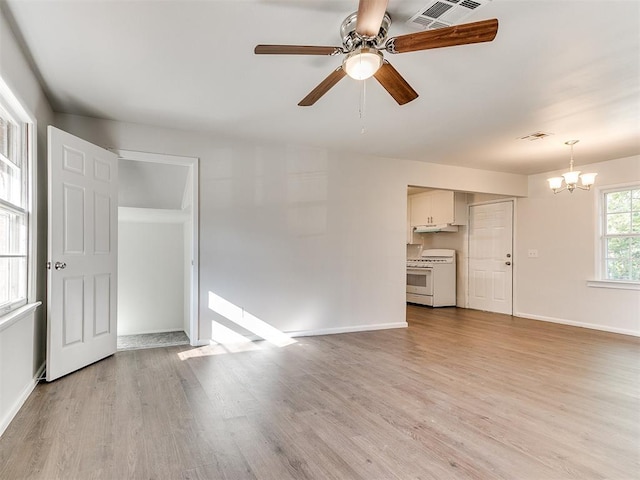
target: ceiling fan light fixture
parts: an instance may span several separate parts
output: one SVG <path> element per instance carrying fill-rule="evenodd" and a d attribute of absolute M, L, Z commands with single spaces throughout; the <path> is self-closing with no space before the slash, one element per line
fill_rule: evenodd
<path fill-rule="evenodd" d="M 383 57 L 379 50 L 367 47 L 361 47 L 347 55 L 343 62 L 343 68 L 350 77 L 357 80 L 364 80 L 373 76 L 382 65 L 383 63 Z"/>

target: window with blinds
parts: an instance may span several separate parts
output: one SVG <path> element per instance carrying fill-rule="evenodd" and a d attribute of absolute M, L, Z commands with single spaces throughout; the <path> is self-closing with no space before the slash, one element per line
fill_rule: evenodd
<path fill-rule="evenodd" d="M 27 299 L 28 223 L 27 186 L 28 125 L 13 113 L 6 100 L 0 95 L 0 315 L 25 304 Z"/>
<path fill-rule="evenodd" d="M 614 280 L 636 282 L 640 282 L 640 184 L 628 187 L 603 191 L 602 205 L 603 209 L 603 269 L 605 280 Z"/>

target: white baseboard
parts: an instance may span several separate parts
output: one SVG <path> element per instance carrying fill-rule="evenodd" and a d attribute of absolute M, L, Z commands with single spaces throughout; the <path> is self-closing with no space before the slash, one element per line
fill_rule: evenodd
<path fill-rule="evenodd" d="M 27 384 L 22 392 L 16 400 L 11 408 L 1 420 L 0 418 L 0 436 L 2 435 L 13 419 L 35 388 L 38 383 L 38 379 L 42 376 L 45 368 L 45 362 L 43 362 L 36 373 L 33 379 Z"/>
<path fill-rule="evenodd" d="M 524 318 L 554 323 L 591 329 L 613 333 L 628 335 L 640 337 L 640 331 L 618 328 L 605 325 L 591 324 L 593 323 L 578 322 L 570 320 L 544 316 L 519 312 L 515 312 L 513 316 Z"/>
<path fill-rule="evenodd" d="M 286 334 L 292 337 L 314 336 L 345 333 L 350 333 L 370 331 L 408 327 L 408 323 L 406 322 L 399 322 L 380 324 L 357 326 L 340 327 L 323 329 L 312 330 L 294 331 L 286 332 Z"/>
<path fill-rule="evenodd" d="M 408 322 L 394 322 L 396 323 L 391 323 L 368 325 L 330 328 L 313 330 L 291 331 L 283 332 L 290 337 L 316 336 L 333 334 L 361 332 L 408 327 Z M 214 341 L 207 339 L 195 341 L 195 347 L 210 345 Z M 264 339 L 254 334 L 244 336 L 251 341 L 259 341 Z"/>

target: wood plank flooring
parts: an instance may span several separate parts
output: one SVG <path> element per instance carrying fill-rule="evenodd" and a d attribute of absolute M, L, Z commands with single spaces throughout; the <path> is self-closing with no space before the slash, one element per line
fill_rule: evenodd
<path fill-rule="evenodd" d="M 260 342 L 245 352 L 228 353 L 225 348 L 180 346 L 123 352 L 52 383 L 39 385 L 0 439 L 0 479 L 24 479 L 369 479 L 525 479 L 638 479 L 640 470 L 640 339 L 625 336 L 462 309 L 409 306 L 409 328 L 303 338 L 282 349 Z"/>

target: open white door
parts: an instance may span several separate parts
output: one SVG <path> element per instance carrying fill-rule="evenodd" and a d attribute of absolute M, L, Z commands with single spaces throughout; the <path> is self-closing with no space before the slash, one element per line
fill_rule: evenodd
<path fill-rule="evenodd" d="M 469 283 L 468 308 L 512 315 L 512 300 L 513 278 L 512 274 L 513 226 L 513 201 L 507 201 L 495 203 L 471 206 L 469 218 Z"/>
<path fill-rule="evenodd" d="M 117 346 L 116 314 L 117 310 L 117 191 L 117 155 L 49 125 L 48 130 L 48 207 L 48 228 L 47 355 L 46 380 L 51 381 L 115 353 Z"/>

